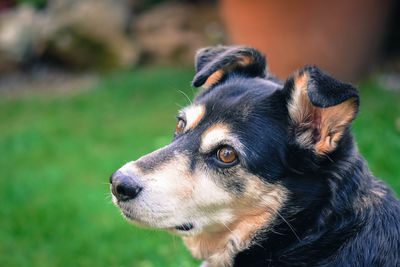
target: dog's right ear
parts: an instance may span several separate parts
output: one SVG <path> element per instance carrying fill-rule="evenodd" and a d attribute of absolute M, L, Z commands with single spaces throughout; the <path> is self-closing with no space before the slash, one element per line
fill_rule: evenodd
<path fill-rule="evenodd" d="M 259 77 L 264 78 L 267 74 L 266 58 L 257 50 L 252 48 L 241 46 L 215 46 L 201 49 L 197 52 L 195 60 L 196 71 L 197 73 L 194 78 L 192 84 L 193 86 L 198 87 L 202 86 L 205 89 L 209 89 L 222 81 L 231 73 L 242 73 L 250 77 Z"/>

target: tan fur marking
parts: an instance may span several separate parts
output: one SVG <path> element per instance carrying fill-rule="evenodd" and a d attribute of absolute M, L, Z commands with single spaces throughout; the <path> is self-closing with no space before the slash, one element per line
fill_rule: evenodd
<path fill-rule="evenodd" d="M 184 240 L 185 244 L 192 253 L 194 257 L 207 260 L 210 266 L 231 266 L 234 255 L 248 247 L 251 243 L 251 239 L 257 231 L 263 228 L 263 227 L 271 218 L 268 213 L 263 212 L 257 215 L 244 216 L 240 221 L 238 220 L 228 226 L 222 226 L 217 230 L 205 232 L 194 237 L 185 237 Z"/>
<path fill-rule="evenodd" d="M 205 107 L 202 105 L 197 105 L 195 106 L 191 106 L 185 109 L 184 111 L 186 115 L 187 124 L 185 130 L 194 129 L 199 123 L 203 117 L 205 113 Z"/>
<path fill-rule="evenodd" d="M 300 125 L 304 127 L 309 126 L 311 117 L 313 107 L 308 97 L 307 90 L 307 85 L 309 77 L 305 73 L 301 76 L 297 76 L 294 81 L 295 85 L 295 88 L 293 92 L 292 98 L 289 104 L 289 112 L 292 120 L 295 125 Z"/>
<path fill-rule="evenodd" d="M 312 105 L 308 97 L 307 88 L 309 77 L 307 73 L 303 73 L 302 75 L 297 75 L 294 80 L 295 87 L 288 105 L 288 109 L 292 123 L 293 124 L 297 142 L 302 146 L 306 148 L 310 148 L 314 149 L 316 153 L 322 155 L 332 151 L 336 148 L 337 144 L 344 132 L 345 127 L 354 119 L 356 111 L 356 99 L 352 98 L 333 107 L 323 108 L 316 107 Z M 316 128 L 320 134 L 318 141 L 314 144 L 315 140 L 313 140 L 313 132 Z"/>
<path fill-rule="evenodd" d="M 345 127 L 354 119 L 356 110 L 356 98 L 352 98 L 338 105 L 332 107 L 326 108 L 316 108 L 321 115 L 321 127 L 320 125 L 321 136 L 320 141 L 316 143 L 315 149 L 318 154 L 324 154 L 331 151 L 336 148 L 337 144 L 344 132 Z"/>
<path fill-rule="evenodd" d="M 244 172 L 242 175 L 246 175 L 249 182 L 245 195 L 239 197 L 232 203 L 232 207 L 234 214 L 234 218 L 229 224 L 219 225 L 207 229 L 197 236 L 184 238 L 185 244 L 191 252 L 194 257 L 207 260 L 209 266 L 231 266 L 232 264 L 234 255 L 250 246 L 253 238 L 257 232 L 265 230 L 269 224 L 276 216 L 277 212 L 287 197 L 287 192 L 282 186 L 265 184 L 258 177 Z"/>
<path fill-rule="evenodd" d="M 203 88 L 207 89 L 211 87 L 220 81 L 224 75 L 224 71 L 221 69 L 219 70 L 218 70 L 209 76 L 205 83 L 204 82 Z"/>
<path fill-rule="evenodd" d="M 288 104 L 288 108 L 289 112 L 293 125 L 299 129 L 305 130 L 300 133 L 302 134 L 297 134 L 297 142 L 301 145 L 306 148 L 312 148 L 312 129 L 311 131 L 312 123 L 311 118 L 313 107 L 311 103 L 308 98 L 307 91 L 307 86 L 309 78 L 307 74 L 297 75 L 294 80 L 295 87 L 292 94 L 293 94 L 291 99 Z"/>
<path fill-rule="evenodd" d="M 253 63 L 253 57 L 251 56 L 244 56 L 246 55 L 238 57 L 238 61 L 237 64 L 241 66 L 247 66 Z"/>
<path fill-rule="evenodd" d="M 221 80 L 225 74 L 239 66 L 244 67 L 252 64 L 254 60 L 252 56 L 242 55 L 244 56 L 238 56 L 235 61 L 216 71 L 209 76 L 205 82 L 202 87 L 206 90 L 210 88 Z"/>
<path fill-rule="evenodd" d="M 228 129 L 226 125 L 222 124 L 217 124 L 213 126 L 208 129 L 203 133 L 202 138 L 204 138 L 212 132 L 215 131 L 228 131 Z"/>
<path fill-rule="evenodd" d="M 206 151 L 222 140 L 226 139 L 230 132 L 229 128 L 226 125 L 222 124 L 216 124 L 204 132 L 201 139 L 201 143 L 200 150 L 202 151 Z"/>

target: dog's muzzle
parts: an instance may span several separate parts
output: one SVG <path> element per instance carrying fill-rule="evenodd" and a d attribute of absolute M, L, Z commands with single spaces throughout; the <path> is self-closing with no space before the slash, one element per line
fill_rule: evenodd
<path fill-rule="evenodd" d="M 118 171 L 111 175 L 110 180 L 112 194 L 120 201 L 128 201 L 133 199 L 137 197 L 142 190 L 143 188 L 140 183 L 140 182 L 139 178 L 133 175 L 128 176 Z"/>

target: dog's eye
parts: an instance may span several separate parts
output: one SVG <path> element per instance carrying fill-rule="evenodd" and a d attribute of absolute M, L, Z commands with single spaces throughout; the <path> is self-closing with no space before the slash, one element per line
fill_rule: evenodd
<path fill-rule="evenodd" d="M 226 147 L 228 146 L 224 147 L 223 147 L 217 151 L 217 155 L 218 159 L 224 163 L 231 163 L 235 161 L 236 159 L 236 155 L 234 150 L 230 147 Z"/>
<path fill-rule="evenodd" d="M 184 129 L 186 125 L 185 121 L 181 119 L 179 119 L 178 123 L 177 121 L 176 129 L 176 133 L 180 135 L 181 134 L 182 134 Z"/>

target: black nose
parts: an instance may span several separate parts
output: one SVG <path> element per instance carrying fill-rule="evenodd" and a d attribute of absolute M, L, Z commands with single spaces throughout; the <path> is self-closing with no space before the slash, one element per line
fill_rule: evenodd
<path fill-rule="evenodd" d="M 143 189 L 141 185 L 138 177 L 134 175 L 128 175 L 130 176 L 125 175 L 120 172 L 116 172 L 110 177 L 111 189 L 113 194 L 117 199 L 121 201 L 125 201 L 130 200 L 136 198 L 139 193 Z"/>

